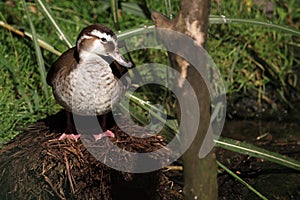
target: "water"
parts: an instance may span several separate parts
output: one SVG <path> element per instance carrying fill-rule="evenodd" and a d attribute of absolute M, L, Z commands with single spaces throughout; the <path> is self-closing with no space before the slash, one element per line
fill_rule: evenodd
<path fill-rule="evenodd" d="M 245 155 L 238 154 L 225 150 L 220 150 L 217 157 L 235 172 L 238 174 L 247 182 L 269 199 L 300 199 L 300 172 L 264 160 L 260 158 L 255 158 Z M 225 124 L 222 136 L 242 141 L 245 141 L 269 150 L 275 152 L 288 156 L 297 160 L 300 160 L 300 125 L 297 121 L 287 120 L 276 121 L 274 120 L 227 120 Z M 242 189 L 238 188 L 237 184 L 240 184 L 236 181 L 230 181 L 230 176 L 227 181 L 224 176 L 222 187 L 232 188 L 237 187 L 240 191 L 239 195 L 244 199 L 259 199 L 254 193 L 249 190 L 244 188 Z"/>

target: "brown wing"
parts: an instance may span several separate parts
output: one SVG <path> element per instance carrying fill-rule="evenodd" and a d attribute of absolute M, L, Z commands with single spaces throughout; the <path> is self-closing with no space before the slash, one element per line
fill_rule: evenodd
<path fill-rule="evenodd" d="M 57 76 L 59 74 L 63 75 L 65 74 L 69 74 L 72 69 L 76 66 L 77 62 L 76 55 L 74 55 L 75 51 L 75 48 L 73 47 L 62 54 L 52 65 L 49 71 L 48 72 L 46 80 L 48 84 L 48 85 L 53 86 L 53 81 Z"/>
<path fill-rule="evenodd" d="M 121 79 L 122 84 L 127 88 L 130 86 L 131 82 L 131 80 L 129 74 L 127 73 L 128 71 L 126 67 L 121 66 L 118 62 L 114 61 L 110 64 L 110 66 L 114 75 L 117 79 Z M 122 80 L 121 78 L 122 76 Z"/>

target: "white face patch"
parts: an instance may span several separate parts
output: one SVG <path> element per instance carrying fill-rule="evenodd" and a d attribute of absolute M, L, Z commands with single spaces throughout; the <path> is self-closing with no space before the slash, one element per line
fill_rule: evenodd
<path fill-rule="evenodd" d="M 77 48 L 78 48 L 80 43 L 81 43 L 82 40 L 87 39 L 91 39 L 92 37 L 93 36 L 83 35 L 78 39 L 77 44 Z"/>
<path fill-rule="evenodd" d="M 93 35 L 99 38 L 104 38 L 108 41 L 112 41 L 115 45 L 115 41 L 114 38 L 110 37 L 112 36 L 105 33 L 101 32 L 100 31 L 95 29 L 95 31 L 94 29 L 91 33 L 91 35 Z"/>

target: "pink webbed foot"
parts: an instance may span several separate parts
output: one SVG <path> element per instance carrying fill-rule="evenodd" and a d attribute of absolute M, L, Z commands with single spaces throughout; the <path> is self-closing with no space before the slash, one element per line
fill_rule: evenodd
<path fill-rule="evenodd" d="M 59 138 L 58 140 L 64 140 L 68 138 L 76 141 L 76 143 L 79 138 L 80 138 L 80 134 L 69 134 L 63 133 Z"/>
<path fill-rule="evenodd" d="M 97 141 L 101 139 L 103 137 L 110 137 L 114 138 L 115 136 L 113 132 L 109 130 L 108 130 L 104 132 L 99 134 L 95 134 L 93 135 L 95 139 L 95 141 Z"/>

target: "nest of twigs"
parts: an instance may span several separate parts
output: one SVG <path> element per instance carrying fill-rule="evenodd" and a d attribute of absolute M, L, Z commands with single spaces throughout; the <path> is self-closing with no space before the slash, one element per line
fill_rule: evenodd
<path fill-rule="evenodd" d="M 109 159 L 123 165 L 125 163 L 128 168 L 122 171 L 130 171 L 139 165 L 139 161 L 123 155 L 118 152 L 124 150 L 131 152 L 152 152 L 157 149 L 165 148 L 165 144 L 161 136 L 157 135 L 143 139 L 133 137 L 124 133 L 117 126 L 113 126 L 111 130 L 115 133 L 116 138 L 104 138 L 96 142 L 97 146 L 103 150 L 94 152 L 91 154 L 81 140 L 75 141 L 69 139 L 62 141 L 56 140 L 64 130 L 66 125 L 66 119 L 64 111 L 57 114 L 46 119 L 33 124 L 25 130 L 3 148 L 0 152 L 0 199 L 112 199 L 181 199 L 181 195 L 171 181 L 159 170 L 153 172 L 143 173 L 133 173 L 123 172 L 110 168 L 98 160 Z M 125 117 L 123 123 L 127 125 L 128 131 L 134 131 L 140 134 L 147 134 L 146 130 L 133 124 L 129 124 Z M 150 159 L 154 160 L 162 160 L 163 155 L 155 155 L 154 153 Z M 112 148 L 111 144 L 117 145 L 120 148 Z"/>

